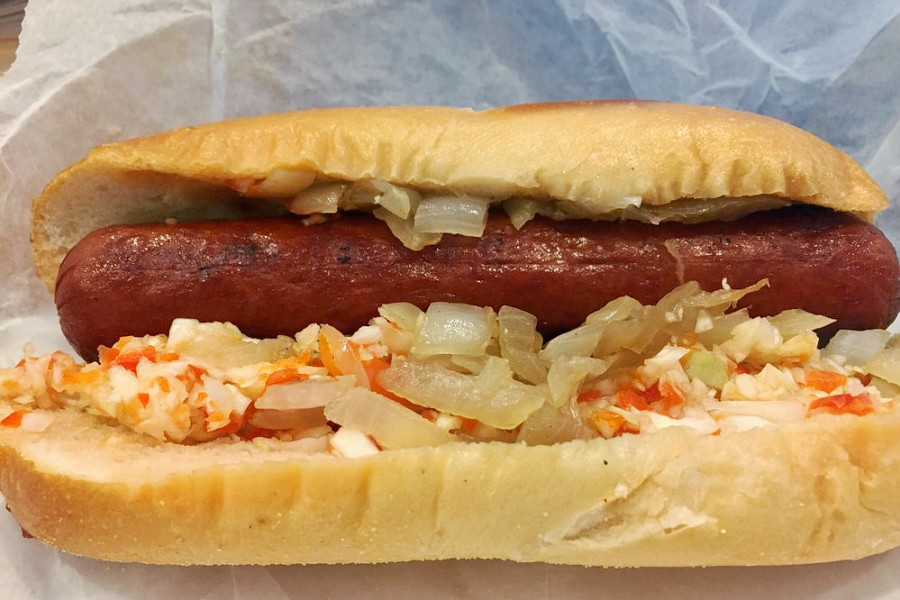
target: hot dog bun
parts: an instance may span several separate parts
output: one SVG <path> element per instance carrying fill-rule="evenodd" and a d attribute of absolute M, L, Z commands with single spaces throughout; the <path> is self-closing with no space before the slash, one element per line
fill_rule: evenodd
<path fill-rule="evenodd" d="M 162 443 L 70 411 L 55 411 L 51 427 L 39 434 L 0 427 L 0 483 L 15 518 L 30 534 L 69 552 L 116 561 L 187 564 L 248 563 L 362 563 L 472 557 L 604 566 L 664 566 L 793 564 L 858 558 L 900 545 L 900 445 L 900 415 L 820 417 L 793 424 L 718 437 L 697 437 L 680 428 L 608 440 L 574 441 L 552 446 L 528 446 L 495 442 L 397 450 L 357 459 L 306 455 L 290 446 L 224 442 L 194 446 Z"/>
<path fill-rule="evenodd" d="M 340 180 L 374 178 L 396 184 L 461 193 L 542 198 L 578 204 L 599 215 L 622 197 L 641 197 L 645 206 L 662 205 L 683 198 L 710 198 L 769 195 L 870 216 L 888 205 L 883 192 L 851 158 L 815 136 L 775 119 L 726 109 L 661 103 L 624 101 L 522 105 L 478 112 L 460 109 L 427 107 L 323 109 L 230 121 L 189 128 L 97 148 L 86 159 L 59 175 L 34 203 L 32 239 L 38 273 L 52 291 L 61 258 L 85 234 L 107 224 L 159 221 L 169 217 L 187 220 L 270 214 L 273 208 L 265 202 L 228 202 L 238 197 L 226 184 L 236 179 L 264 179 L 275 169 L 302 170 Z"/>

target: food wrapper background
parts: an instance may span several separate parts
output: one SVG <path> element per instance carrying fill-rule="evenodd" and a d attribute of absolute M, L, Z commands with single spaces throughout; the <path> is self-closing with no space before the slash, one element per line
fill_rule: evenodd
<path fill-rule="evenodd" d="M 894 0 L 863 1 L 603 2 L 468 2 L 365 0 L 330 2 L 123 0 L 113 3 L 30 0 L 15 64 L 0 81 L 0 270 L 0 366 L 14 363 L 29 340 L 41 351 L 63 346 L 49 295 L 33 274 L 28 238 L 30 201 L 54 175 L 98 144 L 179 126 L 231 117 L 328 105 L 438 104 L 479 108 L 531 101 L 628 97 L 721 105 L 765 113 L 809 129 L 857 158 L 897 203 L 900 196 L 900 5 Z M 457 561 L 371 566 L 217 567 L 164 567 L 110 564 L 66 555 L 23 537 L 9 515 L 0 515 L 0 587 L 4 598 L 146 598 L 453 597 L 585 598 L 598 596 L 676 598 L 687 597 L 900 598 L 900 550 L 851 563 L 799 567 L 611 570 L 484 561 Z M 890 209 L 877 222 L 900 246 L 900 209 Z"/>

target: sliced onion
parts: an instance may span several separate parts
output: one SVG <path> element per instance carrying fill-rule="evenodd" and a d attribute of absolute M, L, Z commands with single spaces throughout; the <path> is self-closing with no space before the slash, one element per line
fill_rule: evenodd
<path fill-rule="evenodd" d="M 822 352 L 824 356 L 833 357 L 840 356 L 846 359 L 848 364 L 857 365 L 864 365 L 885 348 L 892 335 L 887 331 L 878 329 L 861 331 L 843 330 L 837 332 L 831 339 Z"/>
<path fill-rule="evenodd" d="M 267 409 L 260 409 L 253 412 L 248 421 L 251 426 L 273 430 L 297 430 L 310 429 L 327 425 L 327 420 L 325 416 L 323 407 L 315 408 L 279 410 Z"/>
<path fill-rule="evenodd" d="M 384 448 L 390 449 L 440 445 L 455 440 L 454 436 L 411 410 L 376 393 L 359 388 L 355 388 L 325 408 L 325 414 L 328 419 L 342 426 L 361 431 L 371 436 Z"/>
<path fill-rule="evenodd" d="M 502 206 L 515 229 L 518 230 L 537 215 L 539 211 L 539 203 L 535 200 L 520 198 L 512 198 L 503 201 Z"/>
<path fill-rule="evenodd" d="M 717 422 L 707 415 L 704 417 L 685 417 L 677 419 L 651 411 L 642 411 L 636 416 L 641 420 L 646 419 L 649 423 L 649 428 L 641 424 L 641 431 L 657 431 L 672 427 L 686 427 L 694 430 L 702 435 L 708 435 L 719 429 Z"/>
<path fill-rule="evenodd" d="M 877 389 L 883 398 L 894 398 L 900 395 L 900 385 L 896 385 L 876 376 L 872 376 L 870 383 L 873 386 Z"/>
<path fill-rule="evenodd" d="M 492 309 L 459 303 L 435 302 L 429 306 L 410 352 L 419 356 L 430 356 L 440 354 L 455 354 L 471 356 L 480 356 L 484 354 L 491 341 L 496 316 Z"/>
<path fill-rule="evenodd" d="M 770 426 L 774 424 L 765 418 L 753 415 L 734 415 L 723 418 L 719 422 L 722 432 L 726 434 L 736 432 L 746 431 L 757 428 Z"/>
<path fill-rule="evenodd" d="M 233 383 L 226 383 L 208 375 L 202 375 L 201 377 L 207 396 L 206 404 L 208 408 L 217 410 L 227 415 L 233 412 L 240 414 L 244 414 L 251 401 L 249 397 L 245 396 Z"/>
<path fill-rule="evenodd" d="M 711 318 L 711 325 L 709 329 L 700 332 L 696 332 L 698 341 L 708 347 L 715 345 L 721 344 L 730 339 L 732 332 L 736 326 L 749 320 L 749 314 L 747 309 L 742 309 Z"/>
<path fill-rule="evenodd" d="M 653 356 L 668 343 L 673 336 L 679 336 L 684 333 L 677 328 L 672 327 L 672 323 L 665 321 L 663 313 L 658 311 L 646 311 L 643 318 L 612 322 L 608 323 L 604 329 L 602 338 L 594 352 L 594 357 L 606 359 L 625 350 L 637 356 Z"/>
<path fill-rule="evenodd" d="M 285 336 L 260 340 L 243 336 L 238 328 L 229 323 L 201 323 L 194 319 L 175 319 L 171 326 L 165 350 L 195 358 L 222 369 L 226 369 L 264 362 L 271 362 L 290 355 L 294 340 Z"/>
<path fill-rule="evenodd" d="M 762 195 L 737 198 L 725 197 L 714 199 L 680 199 L 664 205 L 654 206 L 627 207 L 614 217 L 631 219 L 654 224 L 671 221 L 686 223 L 696 223 L 714 220 L 723 221 L 732 221 L 754 212 L 788 206 L 791 202 L 779 197 Z"/>
<path fill-rule="evenodd" d="M 639 301 L 629 296 L 623 296 L 609 302 L 600 309 L 590 314 L 585 320 L 585 324 L 590 324 L 624 320 L 639 312 L 644 307 Z"/>
<path fill-rule="evenodd" d="M 400 302 L 398 303 L 390 303 L 381 305 L 378 309 L 378 314 L 407 332 L 414 333 L 417 331 L 419 320 L 424 317 L 424 312 L 416 306 L 407 302 Z"/>
<path fill-rule="evenodd" d="M 345 458 L 357 458 L 377 454 L 381 451 L 369 435 L 363 432 L 349 427 L 341 427 L 338 431 L 334 433 L 329 441 L 329 447 L 338 455 Z"/>
<path fill-rule="evenodd" d="M 372 324 L 380 330 L 382 344 L 387 348 L 388 352 L 398 354 L 408 354 L 412 346 L 415 336 L 414 331 L 408 331 L 397 326 L 388 320 L 382 317 L 371 320 Z"/>
<path fill-rule="evenodd" d="M 685 298 L 683 302 L 686 306 L 701 307 L 709 309 L 717 308 L 724 310 L 734 305 L 745 296 L 751 293 L 759 290 L 769 285 L 768 279 L 762 279 L 756 283 L 745 288 L 733 289 L 720 289 L 710 292 L 702 291 L 692 294 L 690 298 Z M 684 284 L 681 288 L 689 286 Z"/>
<path fill-rule="evenodd" d="M 538 351 L 542 344 L 541 336 L 536 332 L 537 318 L 529 313 L 509 306 L 502 306 L 499 311 L 497 317 L 499 325 L 499 343 L 501 356 L 508 360 L 513 373 L 525 381 L 534 384 L 546 381 L 547 369 L 538 357 Z"/>
<path fill-rule="evenodd" d="M 811 313 L 801 309 L 792 309 L 783 311 L 777 315 L 768 318 L 771 323 L 778 329 L 782 336 L 786 338 L 809 331 L 813 331 L 831 324 L 835 322 L 835 319 Z"/>
<path fill-rule="evenodd" d="M 369 208 L 373 207 L 380 192 L 379 188 L 375 185 L 377 180 L 371 179 L 353 182 L 341 198 L 340 207 L 343 210 L 356 210 L 362 208 Z"/>
<path fill-rule="evenodd" d="M 308 188 L 293 198 L 287 207 L 290 212 L 300 215 L 306 215 L 320 213 L 337 213 L 342 198 L 349 185 L 345 183 L 325 183 Z"/>
<path fill-rule="evenodd" d="M 564 333 L 549 341 L 539 355 L 542 361 L 549 364 L 563 356 L 592 356 L 606 328 L 604 324 L 591 324 L 581 326 L 568 332 Z"/>
<path fill-rule="evenodd" d="M 900 348 L 886 348 L 873 356 L 867 361 L 863 367 L 864 371 L 887 381 L 895 385 L 900 385 Z"/>
<path fill-rule="evenodd" d="M 54 418 L 53 414 L 45 411 L 30 411 L 22 415 L 19 428 L 24 431 L 33 432 L 37 433 L 46 430 L 52 422 Z"/>
<path fill-rule="evenodd" d="M 265 179 L 256 181 L 243 192 L 247 197 L 277 199 L 293 197 L 311 186 L 315 180 L 316 175 L 313 171 L 298 170 L 274 169 Z"/>
<path fill-rule="evenodd" d="M 507 360 L 494 356 L 487 356 L 482 367 L 477 375 L 477 383 L 483 395 L 489 395 L 495 393 L 502 388 L 513 382 L 511 369 Z"/>
<path fill-rule="evenodd" d="M 348 375 L 356 378 L 356 385 L 368 389 L 370 385 L 368 376 L 356 349 L 350 343 L 348 338 L 331 325 L 322 325 L 319 332 L 319 351 L 324 364 L 328 365 L 330 360 L 339 372 L 330 374 Z"/>
<path fill-rule="evenodd" d="M 259 409 L 270 409 L 281 410 L 304 409 L 324 406 L 330 402 L 337 399 L 355 385 L 355 378 L 350 376 L 344 376 L 331 379 L 311 379 L 303 381 L 269 385 L 256 401 L 255 406 Z"/>
<path fill-rule="evenodd" d="M 437 234 L 446 233 L 477 237 L 482 237 L 487 222 L 488 210 L 490 203 L 490 199 L 471 196 L 436 196 L 422 199 L 415 213 L 414 222 L 414 232 L 421 234 Z"/>
<path fill-rule="evenodd" d="M 422 196 L 415 190 L 394 185 L 388 183 L 380 180 L 372 180 L 371 183 L 381 194 L 374 198 L 374 203 L 384 208 L 398 217 L 405 220 L 415 213 Z"/>
<path fill-rule="evenodd" d="M 551 364 L 547 378 L 549 388 L 551 405 L 559 407 L 566 403 L 576 395 L 582 383 L 588 376 L 595 377 L 601 375 L 607 368 L 607 363 L 600 359 L 578 356 L 560 357 Z"/>
<path fill-rule="evenodd" d="M 604 208 L 609 211 L 629 209 L 630 208 L 640 208 L 642 204 L 642 196 L 621 196 L 621 197 L 610 200 L 604 203 Z"/>
<path fill-rule="evenodd" d="M 477 374 L 481 373 L 487 362 L 488 356 L 486 355 L 475 356 L 457 355 L 451 355 L 449 358 L 450 365 L 458 366 L 459 367 L 468 373 Z M 452 369 L 453 366 L 445 365 Z"/>
<path fill-rule="evenodd" d="M 720 346 L 724 352 L 736 362 L 741 362 L 753 355 L 757 355 L 761 351 L 775 348 L 783 343 L 783 338 L 780 333 L 767 319 L 760 317 L 755 317 L 735 327 L 732 331 L 731 337 Z"/>
<path fill-rule="evenodd" d="M 729 401 L 716 401 L 712 407 L 714 412 L 724 416 L 745 415 L 756 416 L 772 422 L 791 422 L 804 420 L 806 413 L 806 408 L 803 403 L 793 400 L 774 400 L 762 401 L 733 400 Z"/>
<path fill-rule="evenodd" d="M 478 376 L 462 374 L 438 365 L 408 361 L 396 361 L 380 375 L 379 382 L 385 389 L 409 400 L 417 405 L 477 420 L 487 425 L 503 429 L 511 429 L 519 425 L 549 398 L 545 389 L 515 381 L 508 370 L 505 375 L 500 374 L 501 367 L 495 361 L 507 362 L 497 357 L 489 357 L 488 363 Z"/>
<path fill-rule="evenodd" d="M 516 441 L 528 445 L 547 445 L 569 441 L 575 439 L 589 439 L 595 436 L 586 425 L 571 403 L 557 408 L 549 404 L 545 404 L 529 416 L 521 426 Z"/>
<path fill-rule="evenodd" d="M 373 215 L 377 218 L 385 222 L 395 237 L 406 247 L 412 250 L 420 250 L 429 245 L 437 244 L 442 239 L 442 234 L 438 233 L 421 233 L 414 230 L 413 225 L 413 218 L 402 219 L 384 208 L 379 207 L 373 211 Z"/>

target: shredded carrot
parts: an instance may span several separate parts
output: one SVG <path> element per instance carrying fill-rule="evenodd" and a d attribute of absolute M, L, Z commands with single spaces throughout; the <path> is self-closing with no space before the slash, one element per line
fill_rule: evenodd
<path fill-rule="evenodd" d="M 692 331 L 688 331 L 681 336 L 675 343 L 680 346 L 689 348 L 697 344 L 698 339 L 696 333 Z"/>
<path fill-rule="evenodd" d="M 680 404 L 683 403 L 684 399 L 682 395 L 678 392 L 670 382 L 665 382 L 659 389 L 663 406 L 667 409 Z"/>
<path fill-rule="evenodd" d="M 136 368 L 140 361 L 145 359 L 156 363 L 156 349 L 151 346 L 143 348 L 139 350 L 116 354 L 117 355 L 112 362 L 112 365 L 120 366 L 136 374 Z"/>
<path fill-rule="evenodd" d="M 179 360 L 180 356 L 178 353 L 172 352 L 165 352 L 157 355 L 157 362 L 171 362 Z"/>
<path fill-rule="evenodd" d="M 594 412 L 592 416 L 593 424 L 600 434 L 606 439 L 619 436 L 625 433 L 637 433 L 640 431 L 630 423 L 622 416 L 611 411 L 604 410 Z"/>
<path fill-rule="evenodd" d="M 29 411 L 20 410 L 16 410 L 0 421 L 0 426 L 15 428 L 20 426 L 24 415 Z"/>
<path fill-rule="evenodd" d="M 821 370 L 812 370 L 806 373 L 806 385 L 815 389 L 828 393 L 833 391 L 845 385 L 847 381 L 847 377 L 842 374 L 833 371 Z"/>
<path fill-rule="evenodd" d="M 280 369 L 268 375 L 265 383 L 266 387 L 279 384 L 291 382 L 302 381 L 309 379 L 309 375 L 300 373 L 295 369 L 286 368 L 284 369 Z"/>
<path fill-rule="evenodd" d="M 175 377 L 184 383 L 187 391 L 190 392 L 194 387 L 196 385 L 201 382 L 201 377 L 208 373 L 205 369 L 196 366 L 192 364 L 188 364 L 183 372 Z"/>
<path fill-rule="evenodd" d="M 811 414 L 821 413 L 840 414 L 853 414 L 859 416 L 863 416 L 874 411 L 874 406 L 870 397 L 866 393 L 855 396 L 848 394 L 840 394 L 817 399 L 810 403 L 807 411 Z"/>
<path fill-rule="evenodd" d="M 149 404 L 150 398 L 148 393 L 138 393 L 137 396 L 138 401 L 140 402 L 143 407 L 145 407 Z"/>
<path fill-rule="evenodd" d="M 101 364 L 106 365 L 113 362 L 120 353 L 119 349 L 106 347 L 101 345 L 99 349 L 99 359 Z"/>
<path fill-rule="evenodd" d="M 459 430 L 466 432 L 472 432 L 476 431 L 480 424 L 478 420 L 476 419 L 461 417 L 461 424 Z"/>
<path fill-rule="evenodd" d="M 186 403 L 181 403 L 174 406 L 171 413 L 173 421 L 177 427 L 186 427 L 190 425 L 191 407 Z"/>
<path fill-rule="evenodd" d="M 379 375 L 385 370 L 390 367 L 390 361 L 383 358 L 375 357 L 362 363 L 363 367 L 369 380 L 370 388 L 372 391 L 397 402 L 406 407 L 416 411 L 422 411 L 421 407 L 415 405 L 404 398 L 397 395 L 384 388 L 379 381 Z"/>
<path fill-rule="evenodd" d="M 251 441 L 257 438 L 273 438 L 276 432 L 275 430 L 253 427 L 247 427 L 241 432 L 240 437 L 245 440 Z"/>
<path fill-rule="evenodd" d="M 604 394 L 599 390 L 593 389 L 595 390 L 588 390 L 581 393 L 577 396 L 576 401 L 578 403 L 586 403 L 594 401 L 602 397 Z"/>
<path fill-rule="evenodd" d="M 96 370 L 90 370 L 86 371 L 78 370 L 71 370 L 64 373 L 62 377 L 63 383 L 76 385 L 81 384 L 89 384 L 97 382 L 100 377 L 100 372 Z"/>
<path fill-rule="evenodd" d="M 760 369 L 749 363 L 743 362 L 738 364 L 734 366 L 733 372 L 737 374 L 749 374 L 754 375 L 759 373 Z"/>
<path fill-rule="evenodd" d="M 170 390 L 170 386 L 169 381 L 166 377 L 162 376 L 158 376 L 154 380 L 159 388 L 163 393 L 168 393 Z"/>
<path fill-rule="evenodd" d="M 321 360 L 329 375 L 335 376 L 343 374 L 337 364 L 331 347 L 325 335 L 321 331 L 318 335 L 319 353 Z"/>
<path fill-rule="evenodd" d="M 628 408 L 633 407 L 639 410 L 651 410 L 652 408 L 640 394 L 633 388 L 628 387 L 617 390 L 616 397 L 616 405 L 621 408 Z"/>
<path fill-rule="evenodd" d="M 128 401 L 116 406 L 116 417 L 119 421 L 128 422 L 137 422 L 142 419 L 141 408 L 146 406 L 145 401 L 149 402 L 149 396 L 145 394 L 138 394 Z M 143 399 L 142 396 L 148 396 Z"/>

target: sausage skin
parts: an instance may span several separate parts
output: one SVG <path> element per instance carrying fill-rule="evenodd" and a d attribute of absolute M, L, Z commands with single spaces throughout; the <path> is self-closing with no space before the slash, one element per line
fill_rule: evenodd
<path fill-rule="evenodd" d="M 536 314 L 545 337 L 580 325 L 587 315 L 613 299 L 626 294 L 650 304 L 684 281 L 696 280 L 706 289 L 717 289 L 726 277 L 731 287 L 743 287 L 768 277 L 770 286 L 744 299 L 753 315 L 770 315 L 789 308 L 801 308 L 839 320 L 830 330 L 887 327 L 900 310 L 900 269 L 894 247 L 877 228 L 854 217 L 819 208 L 798 206 L 751 215 L 736 221 L 694 224 L 533 220 L 517 232 L 504 215 L 492 215 L 482 238 L 446 235 L 440 244 L 417 251 L 407 250 L 381 222 L 368 215 L 348 213 L 321 224 L 305 225 L 297 218 L 113 226 L 93 232 L 71 250 L 60 267 L 55 296 L 63 332 L 79 354 L 88 359 L 96 358 L 98 345 L 112 345 L 120 336 L 165 333 L 175 317 L 230 321 L 248 335 L 262 337 L 294 333 L 312 322 L 327 323 L 350 333 L 376 315 L 379 304 L 406 301 L 422 307 L 439 300 L 497 307 L 507 304 Z"/>

